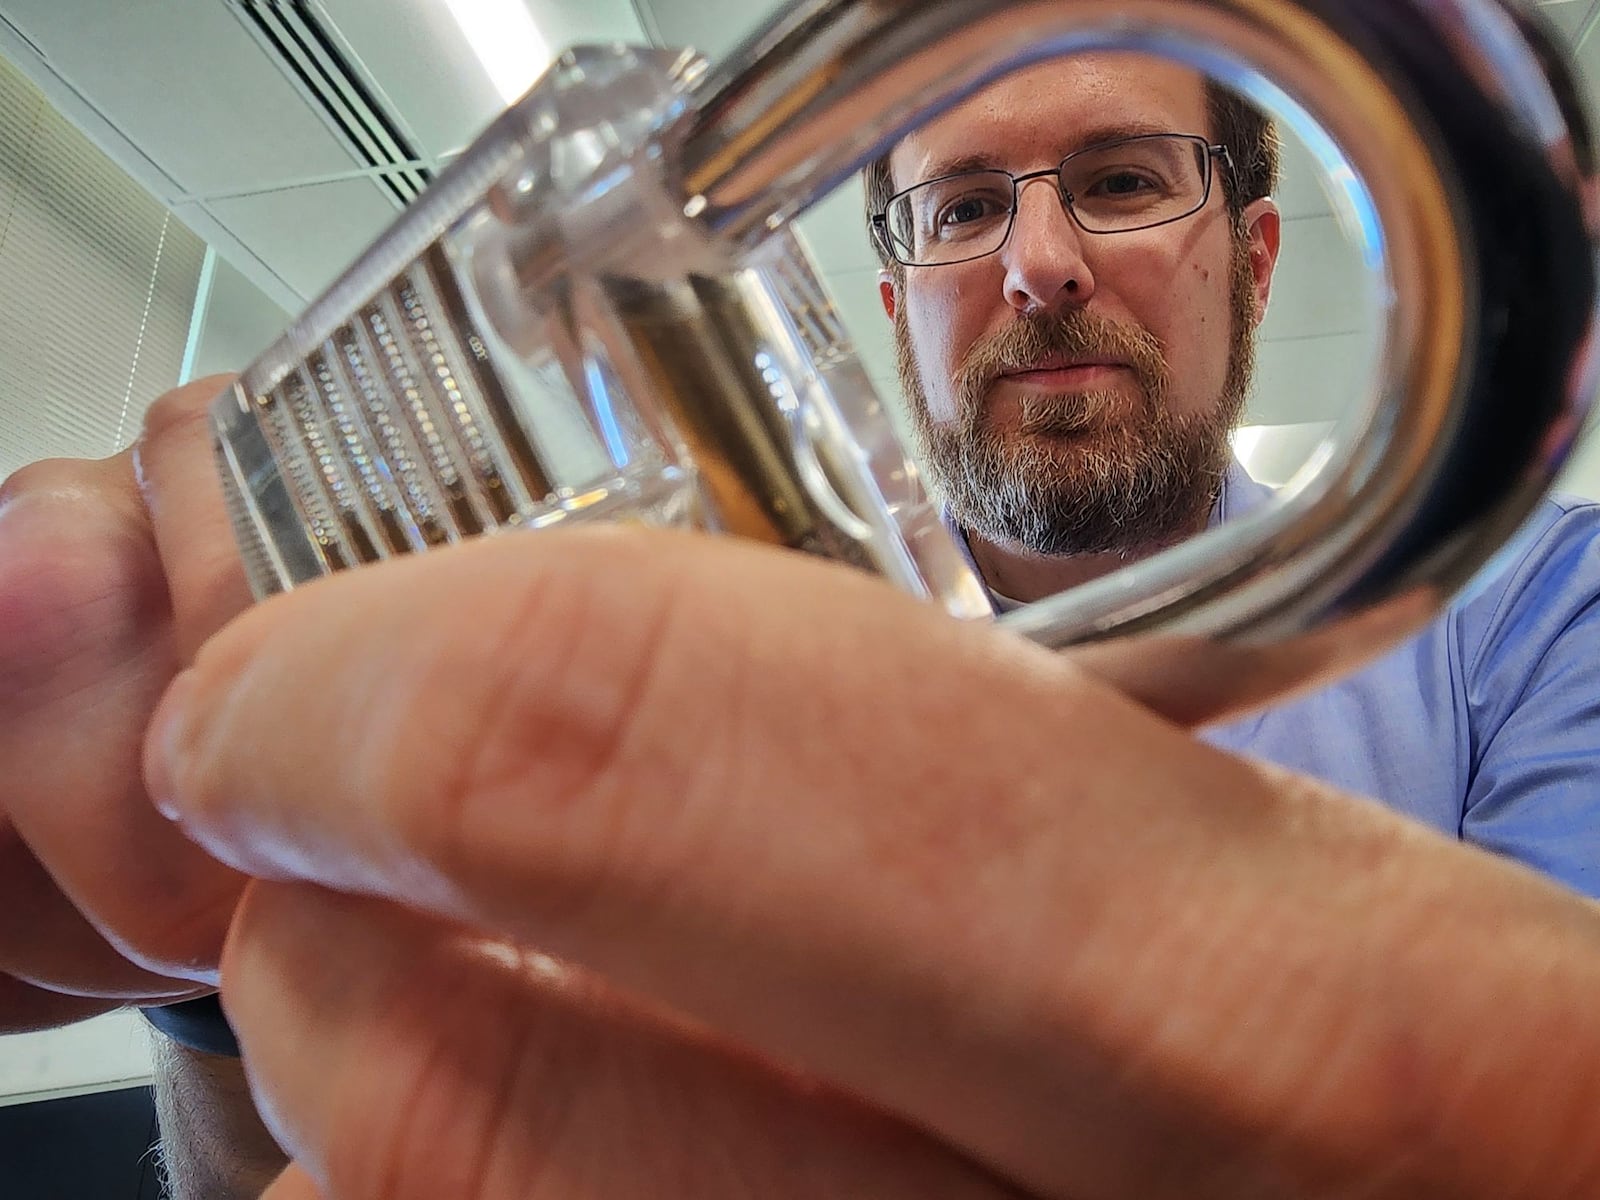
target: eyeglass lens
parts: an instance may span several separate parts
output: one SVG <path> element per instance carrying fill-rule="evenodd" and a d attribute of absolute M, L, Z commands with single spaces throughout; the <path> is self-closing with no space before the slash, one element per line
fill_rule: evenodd
<path fill-rule="evenodd" d="M 1086 149 L 1070 156 L 1060 166 L 1060 182 L 1069 208 L 1085 231 L 1100 233 L 1132 231 L 1173 221 L 1200 209 L 1207 197 L 1209 156 L 1202 140 L 1183 135 L 1139 137 Z M 895 197 L 884 216 L 897 256 L 913 265 L 934 265 L 980 257 L 998 250 L 1009 234 L 1019 189 L 1011 174 L 996 170 L 977 170 L 930 181 Z"/>

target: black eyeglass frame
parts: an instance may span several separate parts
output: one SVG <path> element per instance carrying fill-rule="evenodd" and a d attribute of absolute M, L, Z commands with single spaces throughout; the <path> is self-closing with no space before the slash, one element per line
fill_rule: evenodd
<path fill-rule="evenodd" d="M 986 168 L 956 172 L 922 181 L 889 197 L 881 211 L 870 216 L 869 224 L 880 246 L 893 260 L 903 266 L 922 268 L 956 265 L 987 257 L 1000 251 L 1009 239 L 1015 223 L 1022 185 L 1034 179 L 1056 176 L 1056 192 L 1073 223 L 1084 233 L 1101 236 L 1144 231 L 1186 220 L 1204 209 L 1209 200 L 1214 180 L 1213 159 L 1220 159 L 1230 179 L 1236 179 L 1233 161 L 1226 145 L 1211 143 L 1199 135 L 1171 133 L 1152 133 L 1135 135 L 1084 147 L 1064 157 L 1055 167 L 1016 176 L 999 168 Z M 1065 187 L 1063 172 L 1068 162 L 1081 155 L 1157 138 L 1189 141 L 1204 150 L 1204 186 L 1199 203 L 1185 213 L 1146 224 L 1111 230 L 1097 230 L 1086 227 L 1076 210 L 1074 197 Z M 931 185 L 966 176 L 989 173 L 1006 175 L 1012 181 L 1012 199 L 1005 231 L 992 249 L 961 258 L 932 263 L 907 261 L 896 251 L 894 239 L 887 230 L 887 213 L 896 202 L 910 193 Z"/>

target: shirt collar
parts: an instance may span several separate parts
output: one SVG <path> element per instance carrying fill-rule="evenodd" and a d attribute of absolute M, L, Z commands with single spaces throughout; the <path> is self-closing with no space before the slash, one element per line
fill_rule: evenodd
<path fill-rule="evenodd" d="M 1259 509 L 1271 499 L 1274 489 L 1253 479 L 1236 459 L 1230 458 L 1216 501 L 1208 518 L 1207 531 L 1214 529 L 1229 521 L 1237 520 Z M 957 525 L 946 507 L 941 504 L 941 520 L 954 539 L 966 563 L 981 582 L 982 577 L 964 530 Z M 1021 606 L 1019 602 L 987 588 L 996 612 L 1005 612 Z"/>
<path fill-rule="evenodd" d="M 1253 479 L 1237 460 L 1230 458 L 1216 502 L 1208 519 L 1207 530 L 1216 528 L 1229 521 L 1236 520 L 1256 511 L 1271 499 L 1274 489 Z"/>

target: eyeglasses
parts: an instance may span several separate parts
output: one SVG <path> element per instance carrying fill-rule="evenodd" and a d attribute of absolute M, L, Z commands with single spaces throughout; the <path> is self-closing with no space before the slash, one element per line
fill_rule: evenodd
<path fill-rule="evenodd" d="M 1062 204 L 1078 226 L 1089 234 L 1110 234 L 1147 229 L 1184 219 L 1203 209 L 1209 198 L 1213 178 L 1212 160 L 1219 157 L 1231 172 L 1232 165 L 1226 148 L 1190 134 L 1140 135 L 1091 146 L 1067 156 L 1056 168 L 1015 176 L 998 168 L 964 171 L 920 183 L 891 197 L 883 212 L 870 218 L 874 234 L 893 259 L 907 266 L 949 265 L 986 256 L 1001 249 L 1013 228 L 1021 186 L 1034 179 L 1055 176 Z"/>

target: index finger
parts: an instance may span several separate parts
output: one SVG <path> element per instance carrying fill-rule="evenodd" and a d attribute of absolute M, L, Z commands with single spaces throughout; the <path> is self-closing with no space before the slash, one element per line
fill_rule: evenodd
<path fill-rule="evenodd" d="M 142 433 L 134 448 L 135 469 L 170 591 L 177 651 L 184 662 L 190 661 L 202 642 L 252 601 L 227 513 L 213 450 L 209 413 L 212 404 L 232 382 L 232 376 L 220 375 L 200 379 L 160 397 L 148 411 Z"/>
<path fill-rule="evenodd" d="M 984 629 L 965 628 L 854 573 L 715 539 L 591 532 L 498 538 L 321 582 L 260 607 L 207 648 L 159 722 L 146 758 L 152 786 L 213 851 L 251 872 L 375 894 L 514 936 L 909 1118 L 1044 1194 L 1171 1196 L 1319 1193 L 1326 1188 L 1502 1195 L 1524 1187 L 1555 1115 L 1581 1122 L 1600 1100 L 1596 1072 L 1526 1073 L 1555 1031 L 1578 1060 L 1600 1061 L 1600 1022 L 1587 999 L 1600 984 L 1600 925 L 1585 907 L 1525 874 L 1431 838 L 1372 806 L 1210 750 L 1059 660 Z M 1486 1139 L 1418 1123 L 1515 1089 L 1529 1114 Z M 1600 1177 L 1600 1149 L 1584 1144 L 1545 1164 L 1553 1179 Z M 1495 1020 L 1496 1039 L 1462 1038 Z M 1497 1020 L 1512 995 L 1520 1020 Z"/>
<path fill-rule="evenodd" d="M 59 990 L 128 997 L 171 994 L 171 978 L 202 979 L 212 973 L 238 877 L 200 852 L 152 814 L 139 777 L 139 749 L 156 701 L 179 667 L 171 614 L 173 591 L 137 490 L 129 453 L 99 462 L 51 461 L 26 467 L 5 483 L 0 525 L 0 754 L 0 833 L 8 825 L 14 836 L 0 837 L 0 890 L 11 903 L 0 925 L 0 969 Z"/>

